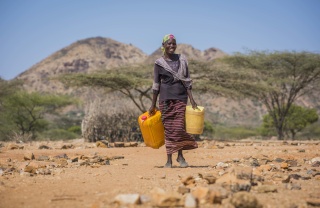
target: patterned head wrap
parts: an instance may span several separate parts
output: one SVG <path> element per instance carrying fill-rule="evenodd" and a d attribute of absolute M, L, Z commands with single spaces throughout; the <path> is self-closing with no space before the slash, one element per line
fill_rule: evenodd
<path fill-rule="evenodd" d="M 170 39 L 172 39 L 176 40 L 175 36 L 172 34 L 168 34 L 164 36 L 162 42 L 163 43 L 164 43 Z M 165 50 L 163 46 L 162 45 L 161 49 L 163 52 L 164 54 Z"/>

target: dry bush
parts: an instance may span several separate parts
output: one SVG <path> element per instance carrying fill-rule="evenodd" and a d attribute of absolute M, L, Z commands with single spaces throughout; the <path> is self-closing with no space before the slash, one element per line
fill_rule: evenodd
<path fill-rule="evenodd" d="M 27 133 L 23 134 L 13 131 L 12 132 L 10 137 L 11 139 L 9 140 L 19 142 L 28 142 L 32 140 L 33 136 L 33 134 L 31 133 Z"/>
<path fill-rule="evenodd" d="M 127 109 L 123 109 L 120 111 L 121 113 L 110 112 L 106 112 L 104 102 L 100 99 L 96 99 L 91 103 L 89 104 L 86 110 L 86 115 L 82 122 L 82 135 L 86 141 L 93 142 L 100 140 L 106 139 L 110 142 L 125 141 L 141 141 L 142 137 L 140 131 L 137 120 L 139 116 L 137 112 L 134 112 Z"/>

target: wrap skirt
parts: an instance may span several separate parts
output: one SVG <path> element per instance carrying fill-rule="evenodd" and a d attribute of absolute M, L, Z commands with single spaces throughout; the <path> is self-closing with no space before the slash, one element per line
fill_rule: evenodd
<path fill-rule="evenodd" d="M 161 114 L 161 118 L 164 126 L 165 134 L 165 145 L 167 154 L 172 154 L 180 150 L 187 150 L 194 149 L 198 147 L 197 143 L 192 135 L 187 133 L 185 129 L 185 119 L 186 103 L 179 100 L 165 100 L 167 101 L 159 102 L 159 106 Z"/>

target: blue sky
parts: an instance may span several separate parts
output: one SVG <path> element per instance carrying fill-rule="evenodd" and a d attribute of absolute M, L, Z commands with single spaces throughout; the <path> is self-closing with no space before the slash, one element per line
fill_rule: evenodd
<path fill-rule="evenodd" d="M 81 39 L 98 36 L 111 38 L 117 41 L 129 44 L 130 43 L 139 48 L 146 54 L 150 54 L 160 47 L 162 38 L 166 34 L 171 33 L 175 35 L 178 43 L 187 43 L 200 50 L 216 47 L 227 53 L 242 52 L 248 50 L 261 50 L 278 51 L 286 50 L 320 52 L 320 0 L 185 0 L 166 1 L 146 0 L 0 0 L 0 77 L 8 80 L 13 78 L 55 52 Z"/>

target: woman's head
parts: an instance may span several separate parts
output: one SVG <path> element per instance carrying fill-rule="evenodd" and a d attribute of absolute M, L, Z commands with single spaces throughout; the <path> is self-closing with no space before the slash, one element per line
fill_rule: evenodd
<path fill-rule="evenodd" d="M 175 39 L 175 36 L 171 34 L 168 34 L 164 36 L 163 39 L 162 43 L 164 43 L 170 39 Z"/>
<path fill-rule="evenodd" d="M 175 35 L 170 34 L 166 34 L 168 35 L 165 35 L 162 41 L 162 45 L 161 50 L 163 51 L 164 55 L 165 53 L 169 55 L 172 54 L 174 54 L 175 51 L 177 46 L 176 44 L 176 40 L 174 36 Z"/>

